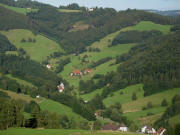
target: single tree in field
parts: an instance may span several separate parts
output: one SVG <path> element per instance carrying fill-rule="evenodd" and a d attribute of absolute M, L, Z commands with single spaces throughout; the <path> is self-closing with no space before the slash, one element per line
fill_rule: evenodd
<path fill-rule="evenodd" d="M 137 97 L 135 92 L 133 92 L 132 96 L 132 100 L 137 100 Z"/>
<path fill-rule="evenodd" d="M 161 106 L 167 106 L 168 104 L 166 100 L 167 99 L 163 99 L 161 103 Z"/>

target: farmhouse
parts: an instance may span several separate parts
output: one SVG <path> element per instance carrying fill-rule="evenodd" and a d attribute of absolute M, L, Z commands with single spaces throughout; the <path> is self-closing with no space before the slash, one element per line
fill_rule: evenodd
<path fill-rule="evenodd" d="M 101 116 L 103 112 L 103 110 L 97 110 L 95 113 L 96 118 L 97 116 Z"/>
<path fill-rule="evenodd" d="M 155 134 L 156 133 L 155 129 L 150 126 L 146 126 L 146 125 L 142 127 L 141 130 L 142 133 Z"/>
<path fill-rule="evenodd" d="M 120 126 L 121 127 L 117 130 L 121 131 L 126 132 L 128 131 L 128 127 L 123 123 L 121 123 Z"/>
<path fill-rule="evenodd" d="M 160 127 L 154 135 L 163 135 L 166 130 L 167 129 L 161 128 Z"/>
<path fill-rule="evenodd" d="M 120 129 L 119 128 L 119 126 L 115 124 L 111 123 L 109 124 L 107 124 L 101 127 L 101 130 L 111 130 L 112 131 Z"/>
<path fill-rule="evenodd" d="M 83 73 L 79 70 L 73 70 L 70 75 L 73 76 L 81 76 L 82 74 Z"/>
<path fill-rule="evenodd" d="M 52 67 L 50 66 L 52 65 L 48 64 L 45 66 L 49 69 Z"/>
<path fill-rule="evenodd" d="M 87 67 L 84 71 L 84 74 L 87 74 L 91 72 L 92 71 L 88 68 Z"/>
<path fill-rule="evenodd" d="M 64 90 L 64 88 L 65 88 L 63 83 L 62 83 L 56 87 L 58 88 L 58 89 L 61 94 Z"/>
<path fill-rule="evenodd" d="M 87 9 L 85 10 L 90 12 L 94 11 L 94 8 L 85 8 Z"/>

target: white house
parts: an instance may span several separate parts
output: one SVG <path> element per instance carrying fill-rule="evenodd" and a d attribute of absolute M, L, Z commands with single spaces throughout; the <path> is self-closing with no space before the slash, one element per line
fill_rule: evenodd
<path fill-rule="evenodd" d="M 121 131 L 126 132 L 128 131 L 128 127 L 124 124 L 122 124 L 124 123 L 120 124 L 120 128 L 117 130 Z"/>
<path fill-rule="evenodd" d="M 49 69 L 52 67 L 50 66 L 52 65 L 48 64 L 45 66 Z"/>
<path fill-rule="evenodd" d="M 147 126 L 145 124 L 143 127 L 142 125 L 141 132 L 143 133 L 147 132 L 146 131 Z"/>
<path fill-rule="evenodd" d="M 151 134 L 155 134 L 156 132 L 156 130 L 150 126 L 146 128 L 146 133 Z"/>
<path fill-rule="evenodd" d="M 40 95 L 37 95 L 36 98 L 40 98 Z"/>
<path fill-rule="evenodd" d="M 62 83 L 56 87 L 58 88 L 58 89 L 61 94 L 64 90 L 64 88 L 65 88 L 63 83 Z"/>
<path fill-rule="evenodd" d="M 141 130 L 142 133 L 155 134 L 156 132 L 156 130 L 150 126 L 146 126 L 146 125 L 142 127 Z"/>
<path fill-rule="evenodd" d="M 87 9 L 85 10 L 90 12 L 94 11 L 94 8 L 85 8 Z"/>

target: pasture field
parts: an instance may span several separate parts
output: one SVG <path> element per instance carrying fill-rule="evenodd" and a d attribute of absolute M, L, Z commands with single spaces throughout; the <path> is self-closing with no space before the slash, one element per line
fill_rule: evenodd
<path fill-rule="evenodd" d="M 132 100 L 132 96 L 133 92 L 135 92 L 137 97 L 137 99 L 139 99 L 143 98 L 144 90 L 143 91 L 143 86 L 142 84 L 139 84 L 135 85 L 129 86 L 123 89 L 121 89 L 115 92 L 111 95 L 110 95 L 106 98 L 103 100 L 103 103 L 107 106 L 109 106 L 115 104 L 117 102 L 121 103 L 122 104 L 126 104 L 124 103 L 131 102 Z"/>
<path fill-rule="evenodd" d="M 64 9 L 58 9 L 58 11 L 66 13 L 81 13 L 83 11 L 81 10 L 76 10 Z"/>
<path fill-rule="evenodd" d="M 31 31 L 23 29 L 15 29 L 13 30 L 5 31 L 1 31 L 1 33 L 7 37 L 11 43 L 15 45 L 18 48 L 23 48 L 27 53 L 27 55 L 29 55 L 31 59 L 35 60 L 39 62 L 43 62 L 41 61 L 46 60 L 49 55 L 55 52 L 64 52 L 64 51 L 60 46 L 60 45 L 53 41 L 43 36 L 38 34 L 39 35 L 34 35 Z M 35 42 L 29 42 L 30 38 L 31 40 L 35 40 Z M 23 42 L 22 41 L 23 39 L 27 41 Z"/>
<path fill-rule="evenodd" d="M 18 100 L 22 100 L 27 102 L 34 101 L 38 103 L 42 101 L 44 99 L 40 98 L 40 99 L 33 98 L 28 95 L 22 94 L 18 94 L 14 92 L 8 90 L 4 90 L 0 89 L 0 91 L 6 92 L 8 95 L 9 96 L 13 99 Z"/>
<path fill-rule="evenodd" d="M 163 113 L 166 109 L 166 107 L 155 107 L 150 109 L 144 110 L 143 110 L 135 112 L 131 112 L 123 114 L 125 116 L 130 120 L 134 121 L 137 125 L 141 125 L 142 126 L 144 124 L 150 125 L 154 123 L 158 118 L 160 118 Z M 148 113 L 152 113 L 152 115 L 148 116 Z"/>
<path fill-rule="evenodd" d="M 3 4 L 0 3 L 0 6 L 2 6 L 15 12 L 26 15 L 27 13 L 32 12 L 36 12 L 39 10 L 37 9 L 23 8 L 21 8 L 10 6 Z"/>
<path fill-rule="evenodd" d="M 180 124 L 180 114 L 176 115 L 172 117 L 171 117 L 169 121 L 170 125 L 174 126 L 175 125 Z"/>
<path fill-rule="evenodd" d="M 65 114 L 70 118 L 74 118 L 76 120 L 86 120 L 83 117 L 73 112 L 71 108 L 60 103 L 56 102 L 52 100 L 46 99 L 42 97 L 38 98 L 40 99 L 30 97 L 29 95 L 22 94 L 18 94 L 14 92 L 8 90 L 4 90 L 0 89 L 0 91 L 6 92 L 12 99 L 14 99 L 18 100 L 18 99 L 28 102 L 33 101 L 37 102 L 42 110 L 46 110 L 50 112 L 55 112 L 61 115 Z M 29 116 L 30 115 L 26 113 L 25 116 Z"/>
<path fill-rule="evenodd" d="M 126 53 L 134 46 L 136 45 L 134 44 L 120 44 L 116 46 L 110 47 L 108 47 L 108 46 L 119 33 L 123 31 L 137 30 L 142 31 L 158 30 L 166 34 L 166 33 L 170 32 L 171 25 L 164 25 L 156 24 L 152 22 L 148 21 L 143 21 L 134 26 L 127 27 L 108 35 L 105 37 L 96 42 L 94 42 L 91 46 L 87 47 L 87 51 L 89 48 L 89 47 L 94 48 L 99 48 L 100 50 L 100 52 L 85 52 L 81 54 L 78 56 L 72 56 L 74 55 L 69 56 L 71 59 L 71 63 L 67 64 L 64 68 L 64 70 L 58 75 L 60 75 L 65 79 L 72 85 L 77 89 L 78 89 L 79 82 L 81 79 L 84 80 L 90 80 L 94 74 L 105 74 L 108 72 L 114 71 L 116 70 L 118 65 L 116 65 L 114 64 L 116 55 L 120 55 Z M 83 69 L 87 67 L 93 62 L 95 62 L 103 58 L 107 58 L 105 57 L 113 57 L 113 59 L 112 60 L 102 64 L 92 69 L 91 68 L 92 72 L 90 74 L 80 77 L 70 77 L 69 74 L 75 69 L 83 70 Z M 88 56 L 85 59 L 86 62 L 82 62 L 82 58 L 85 56 Z"/>
<path fill-rule="evenodd" d="M 79 130 L 63 129 L 34 129 L 18 128 L 10 128 L 10 129 L 2 131 L 0 131 L 0 135 L 137 135 L 139 134 L 135 133 L 127 132 L 128 133 L 123 132 L 103 131 L 95 131 L 91 134 L 91 132 L 87 130 Z"/>
<path fill-rule="evenodd" d="M 154 107 L 158 107 L 160 106 L 163 99 L 165 98 L 170 106 L 172 98 L 172 97 L 177 94 L 180 94 L 180 88 L 172 88 L 174 89 L 170 89 L 166 91 L 155 94 L 145 97 L 138 99 L 135 101 L 131 101 L 124 104 L 122 106 L 124 112 L 133 112 L 137 111 L 142 110 L 142 107 L 147 105 L 148 102 L 151 102 L 152 103 Z"/>
<path fill-rule="evenodd" d="M 35 86 L 31 83 L 24 80 L 20 79 L 16 77 L 14 77 L 10 74 L 8 74 L 5 76 L 11 79 L 16 80 L 18 84 L 19 83 L 21 85 L 32 87 L 37 87 Z"/>
<path fill-rule="evenodd" d="M 165 34 L 169 33 L 172 26 L 170 25 L 163 25 L 154 23 L 150 21 L 141 21 L 141 22 L 134 26 L 131 26 L 123 29 L 122 31 L 128 31 L 132 30 L 145 31 L 156 30 L 160 31 Z"/>
<path fill-rule="evenodd" d="M 59 103 L 52 100 L 46 99 L 43 100 L 43 101 L 39 103 L 41 109 L 44 110 L 48 110 L 50 112 L 55 112 L 61 115 L 67 115 L 67 117 L 71 118 L 75 118 L 74 119 L 79 121 L 81 120 L 85 120 L 83 117 L 73 112 L 72 109 L 67 106 L 64 105 Z"/>

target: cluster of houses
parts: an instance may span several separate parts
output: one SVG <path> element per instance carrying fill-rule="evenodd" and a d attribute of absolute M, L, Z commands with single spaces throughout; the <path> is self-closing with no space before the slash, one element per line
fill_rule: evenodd
<path fill-rule="evenodd" d="M 92 71 L 88 68 L 84 69 L 84 71 L 81 71 L 77 69 L 72 71 L 70 74 L 72 76 L 82 76 L 83 74 L 87 74 L 91 72 Z"/>
<path fill-rule="evenodd" d="M 114 131 L 118 131 L 127 132 L 128 130 L 128 128 L 125 124 L 121 123 L 118 127 L 118 125 L 114 123 L 109 123 L 111 124 L 107 124 L 101 127 L 101 130 L 108 131 L 106 130 Z M 166 129 L 162 128 L 160 128 L 156 131 L 155 129 L 150 126 L 143 126 L 141 129 L 141 131 L 137 131 L 137 132 L 145 134 L 158 135 L 163 135 L 165 133 Z"/>

